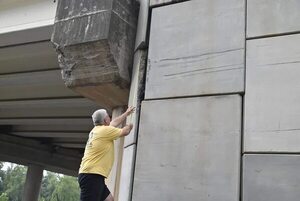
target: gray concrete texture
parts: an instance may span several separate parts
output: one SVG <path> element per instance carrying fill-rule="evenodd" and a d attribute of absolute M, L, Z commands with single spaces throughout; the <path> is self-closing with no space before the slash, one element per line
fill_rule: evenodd
<path fill-rule="evenodd" d="M 73 0 L 69 1 L 65 0 L 60 0 L 58 5 L 52 39 L 58 53 L 59 63 L 62 70 L 62 76 L 66 85 L 82 95 L 91 99 L 99 101 L 99 104 L 110 109 L 117 106 L 127 104 L 128 92 L 130 82 L 130 72 L 131 72 L 136 30 L 138 6 L 136 0 L 113 0 L 95 1 Z M 108 104 L 116 99 L 119 101 Z"/>
<path fill-rule="evenodd" d="M 299 80 L 300 70 L 299 66 L 300 56 L 300 34 L 247 41 L 247 54 L 245 108 L 245 129 L 244 133 L 245 137 L 245 151 L 250 152 L 300 152 L 300 133 L 300 84 Z"/>
<path fill-rule="evenodd" d="M 149 0 L 139 0 L 140 4 L 140 8 L 139 11 L 137 28 L 135 44 L 135 50 L 139 49 L 146 48 L 147 44 L 147 34 L 148 22 L 149 10 L 150 12 L 149 5 Z"/>
<path fill-rule="evenodd" d="M 247 0 L 247 37 L 255 37 L 259 36 L 279 34 L 300 31 L 300 14 L 299 10 L 300 6 L 300 0 Z"/>
<path fill-rule="evenodd" d="M 218 201 L 239 201 L 239 196 L 241 133 L 241 97 L 238 95 L 231 95 L 227 96 L 216 96 L 165 100 L 143 101 L 142 106 L 136 164 L 133 194 L 133 201 L 163 201 L 170 200 L 174 201 L 189 200 Z"/>
<path fill-rule="evenodd" d="M 272 155 L 267 154 L 265 155 L 245 155 L 243 161 L 244 159 L 243 184 L 243 201 L 295 201 L 299 200 L 300 196 L 300 186 L 299 188 L 300 180 L 300 155 Z"/>
<path fill-rule="evenodd" d="M 146 99 L 211 94 L 239 92 L 244 91 L 244 63 L 245 29 L 245 1 L 241 0 L 228 0 L 225 4 L 223 0 L 204 0 L 202 1 L 191 1 L 155 8 L 152 9 L 147 75 L 146 82 L 146 91 L 145 95 Z"/>
<path fill-rule="evenodd" d="M 118 201 L 127 201 L 131 200 L 132 187 L 133 179 L 134 166 L 135 156 L 136 145 L 132 145 L 125 148 L 124 147 L 122 162 L 121 175 L 119 187 L 120 187 L 118 197 L 119 197 Z"/>
<path fill-rule="evenodd" d="M 126 147 L 132 144 L 136 143 L 137 136 L 138 130 L 137 131 L 138 126 L 138 122 L 140 110 L 140 104 L 143 98 L 144 92 L 144 76 L 146 68 L 146 61 L 147 51 L 143 50 L 139 50 L 135 53 L 134 57 L 134 61 L 132 74 L 130 90 L 128 105 L 136 107 L 136 112 L 130 115 L 127 119 L 126 123 L 133 123 L 133 128 L 131 132 L 128 136 L 125 137 L 125 140 L 124 147 Z"/>

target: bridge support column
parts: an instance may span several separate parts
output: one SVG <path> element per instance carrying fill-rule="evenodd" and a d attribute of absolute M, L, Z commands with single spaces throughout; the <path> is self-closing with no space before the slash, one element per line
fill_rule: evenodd
<path fill-rule="evenodd" d="M 33 165 L 29 165 L 28 167 L 26 179 L 24 189 L 22 201 L 38 201 L 38 198 L 40 190 L 42 180 L 43 176 L 43 169 L 41 166 Z"/>

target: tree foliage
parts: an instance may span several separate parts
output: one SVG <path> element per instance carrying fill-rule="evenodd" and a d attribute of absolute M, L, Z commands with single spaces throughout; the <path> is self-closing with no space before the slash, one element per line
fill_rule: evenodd
<path fill-rule="evenodd" d="M 79 188 L 76 177 L 65 176 L 50 172 L 46 172 L 43 178 L 39 197 L 39 201 L 79 201 Z M 23 190 L 26 177 L 27 168 L 23 166 L 19 165 L 11 165 L 4 170 L 3 167 L 4 163 L 0 162 L 0 201 L 22 201 L 22 196 Z"/>

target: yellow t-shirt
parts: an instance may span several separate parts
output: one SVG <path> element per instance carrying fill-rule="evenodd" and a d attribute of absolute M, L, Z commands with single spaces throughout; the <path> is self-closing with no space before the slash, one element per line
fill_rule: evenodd
<path fill-rule="evenodd" d="M 99 174 L 107 178 L 109 174 L 113 165 L 114 159 L 114 140 L 121 136 L 121 129 L 110 126 L 95 126 L 89 134 L 89 138 L 86 145 L 84 155 L 80 166 L 79 173 L 88 173 Z"/>

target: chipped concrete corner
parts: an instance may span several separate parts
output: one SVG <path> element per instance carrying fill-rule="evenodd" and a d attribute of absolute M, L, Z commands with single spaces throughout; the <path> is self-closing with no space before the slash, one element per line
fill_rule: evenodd
<path fill-rule="evenodd" d="M 119 105 L 126 105 L 129 92 L 130 80 L 130 76 L 133 60 L 134 43 L 135 39 L 138 10 L 138 4 L 133 0 L 129 1 L 119 0 L 89 1 L 61 0 L 58 4 L 54 28 L 51 41 L 53 42 L 58 54 L 59 64 L 62 70 L 62 77 L 66 86 L 110 109 Z M 109 97 L 106 95 L 108 90 Z"/>

